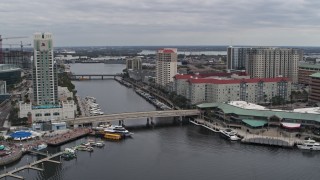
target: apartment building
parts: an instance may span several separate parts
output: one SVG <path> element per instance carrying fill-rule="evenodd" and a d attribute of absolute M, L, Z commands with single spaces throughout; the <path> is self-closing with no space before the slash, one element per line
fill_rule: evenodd
<path fill-rule="evenodd" d="M 298 82 L 298 62 L 303 59 L 303 50 L 300 49 L 286 48 L 260 47 L 228 47 L 227 52 L 227 65 L 228 69 L 245 69 L 251 78 L 267 78 L 286 77 L 290 79 L 294 83 Z"/>
<path fill-rule="evenodd" d="M 173 78 L 177 73 L 177 49 L 175 48 L 165 48 L 157 51 L 156 56 L 156 83 L 164 87 L 168 85 L 169 83 L 173 82 Z"/>

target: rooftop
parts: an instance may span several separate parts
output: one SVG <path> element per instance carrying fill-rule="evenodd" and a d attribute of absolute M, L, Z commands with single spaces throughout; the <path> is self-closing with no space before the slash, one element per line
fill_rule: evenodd
<path fill-rule="evenodd" d="M 313 74 L 309 76 L 311 77 L 320 78 L 320 72 L 316 73 Z"/>
<path fill-rule="evenodd" d="M 173 77 L 176 79 L 189 79 L 193 77 L 203 78 L 214 77 L 214 76 L 217 77 L 217 76 L 220 77 L 227 77 L 233 75 L 231 74 L 236 74 L 240 76 L 245 76 L 247 75 L 246 72 L 234 72 L 230 73 L 224 72 L 218 72 L 216 73 L 212 73 L 198 74 L 200 73 L 192 74 L 178 74 Z"/>
<path fill-rule="evenodd" d="M 62 106 L 60 105 L 42 105 L 38 106 L 32 106 L 32 109 L 49 109 L 58 108 L 62 108 Z"/>
<path fill-rule="evenodd" d="M 251 103 L 244 101 L 232 101 L 228 103 L 228 104 L 238 107 L 246 109 L 254 109 L 263 110 L 268 109 L 264 107 L 253 103 Z"/>
<path fill-rule="evenodd" d="M 303 68 L 318 69 L 320 70 L 320 64 L 300 64 L 299 67 L 300 69 L 300 67 Z"/>
<path fill-rule="evenodd" d="M 240 116 L 264 117 L 270 117 L 275 116 L 282 119 L 288 119 L 307 120 L 314 120 L 320 122 L 320 108 L 308 108 L 296 109 L 292 111 L 274 109 L 260 108 L 263 106 L 254 105 L 250 103 L 251 105 L 246 106 L 242 107 L 239 104 L 244 104 L 247 102 L 235 101 L 237 102 L 223 103 L 206 103 L 197 105 L 198 108 L 210 108 L 215 107 L 220 109 L 226 114 L 236 114 Z M 234 106 L 237 104 L 238 103 L 238 106 Z"/>
<path fill-rule="evenodd" d="M 232 84 L 249 83 L 267 82 L 276 82 L 287 81 L 291 81 L 287 78 L 279 77 L 275 78 L 261 78 L 243 79 L 216 79 L 212 78 L 208 79 L 202 78 L 191 78 L 190 77 L 189 82 L 194 83 L 204 83 L 221 84 Z"/>

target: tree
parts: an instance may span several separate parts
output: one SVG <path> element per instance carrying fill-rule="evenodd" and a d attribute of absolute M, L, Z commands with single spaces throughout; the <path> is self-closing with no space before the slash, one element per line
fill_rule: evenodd
<path fill-rule="evenodd" d="M 285 99 L 280 96 L 274 96 L 274 98 L 273 96 L 271 100 L 272 104 L 273 105 L 281 105 L 286 103 Z"/>

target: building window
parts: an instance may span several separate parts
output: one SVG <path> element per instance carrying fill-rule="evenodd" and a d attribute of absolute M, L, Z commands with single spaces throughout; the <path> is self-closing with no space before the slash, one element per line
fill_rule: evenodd
<path fill-rule="evenodd" d="M 41 117 L 43 115 L 40 113 L 35 114 L 36 117 Z"/>
<path fill-rule="evenodd" d="M 51 116 L 51 114 L 49 113 L 45 113 L 44 116 Z"/>
<path fill-rule="evenodd" d="M 59 112 L 54 112 L 53 114 L 54 116 L 58 116 L 59 114 Z"/>

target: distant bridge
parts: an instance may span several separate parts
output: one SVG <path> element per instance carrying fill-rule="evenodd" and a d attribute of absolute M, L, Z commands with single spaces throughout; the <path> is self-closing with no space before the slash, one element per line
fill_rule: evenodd
<path fill-rule="evenodd" d="M 125 120 L 143 118 L 167 117 L 180 117 L 191 116 L 195 116 L 200 114 L 200 111 L 196 109 L 191 109 L 193 110 L 172 110 L 158 111 L 138 112 L 123 113 L 94 116 L 77 118 L 73 119 L 61 120 L 63 121 L 70 125 L 80 125 L 92 123 L 107 122 L 109 122 L 121 120 Z"/>
<path fill-rule="evenodd" d="M 115 78 L 117 76 L 121 77 L 124 74 L 120 73 L 116 73 L 118 74 L 73 74 L 69 75 L 72 81 L 73 80 L 102 80 L 106 78 L 104 77 L 111 77 Z"/>

